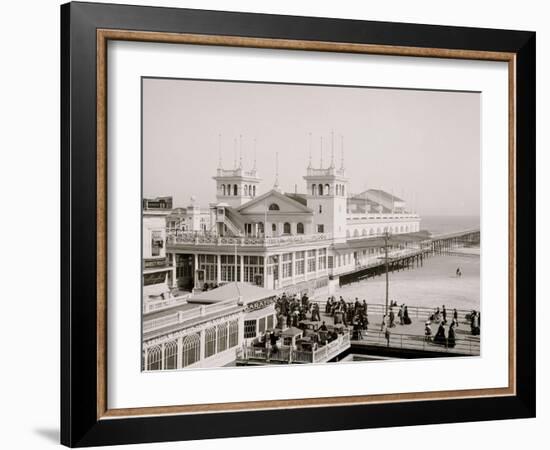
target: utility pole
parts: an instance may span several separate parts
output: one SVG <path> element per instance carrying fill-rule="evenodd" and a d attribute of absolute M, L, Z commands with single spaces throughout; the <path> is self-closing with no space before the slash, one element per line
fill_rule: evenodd
<path fill-rule="evenodd" d="M 385 312 L 386 316 L 388 314 L 389 298 L 389 266 L 388 249 L 389 233 L 386 229 L 386 232 L 384 233 L 385 253 L 385 257 L 386 285 L 385 308 Z"/>

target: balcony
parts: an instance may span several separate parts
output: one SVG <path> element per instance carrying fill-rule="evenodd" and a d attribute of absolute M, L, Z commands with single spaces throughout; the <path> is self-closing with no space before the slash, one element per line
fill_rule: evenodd
<path fill-rule="evenodd" d="M 249 247 L 262 247 L 266 248 L 284 245 L 288 245 L 326 241 L 332 239 L 332 233 L 286 235 L 272 237 L 258 236 L 260 237 L 248 236 L 221 236 L 211 233 L 179 232 L 176 234 L 168 231 L 167 242 L 168 246 L 186 245 L 203 246 L 228 246 Z"/>

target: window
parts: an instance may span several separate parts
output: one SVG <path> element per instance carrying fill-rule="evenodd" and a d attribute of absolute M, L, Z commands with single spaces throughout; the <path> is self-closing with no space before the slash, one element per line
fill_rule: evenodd
<path fill-rule="evenodd" d="M 313 184 L 312 187 L 312 196 L 316 196 L 317 193 L 316 184 Z"/>
<path fill-rule="evenodd" d="M 322 206 L 323 205 L 319 204 L 319 208 L 318 209 L 320 215 L 322 212 Z"/>
<path fill-rule="evenodd" d="M 256 337 L 256 320 L 245 320 L 244 323 L 244 338 L 252 338 Z"/>
<path fill-rule="evenodd" d="M 327 253 L 327 249 L 319 249 L 318 254 L 318 270 L 322 270 L 326 269 L 326 263 Z"/>
<path fill-rule="evenodd" d="M 177 341 L 171 341 L 165 344 L 164 355 L 164 369 L 177 369 Z"/>
<path fill-rule="evenodd" d="M 235 347 L 238 343 L 238 320 L 233 320 L 229 325 L 229 348 Z"/>
<path fill-rule="evenodd" d="M 248 196 L 248 187 L 246 184 L 244 187 L 244 195 L 247 196 Z"/>
<path fill-rule="evenodd" d="M 269 315 L 268 317 L 267 315 L 267 329 L 272 329 L 274 324 L 274 317 L 273 315 Z"/>
<path fill-rule="evenodd" d="M 199 269 L 204 271 L 205 281 L 210 282 L 217 282 L 217 255 L 199 255 Z"/>
<path fill-rule="evenodd" d="M 339 194 L 340 188 L 339 190 L 339 185 L 336 185 L 335 188 L 337 197 L 339 195 L 341 194 Z"/>
<path fill-rule="evenodd" d="M 259 333 L 261 333 L 265 332 L 266 328 L 266 318 L 264 317 L 262 318 L 260 318 L 258 324 L 258 329 Z"/>
<path fill-rule="evenodd" d="M 331 195 L 330 194 L 330 188 L 329 184 L 325 184 L 325 188 L 324 186 L 325 192 L 325 196 Z"/>
<path fill-rule="evenodd" d="M 264 258 L 261 256 L 243 256 L 244 273 L 244 281 L 251 283 L 256 283 L 256 281 L 263 281 L 263 274 L 264 270 L 263 266 L 264 262 Z"/>
<path fill-rule="evenodd" d="M 252 196 L 255 197 L 256 195 L 256 186 L 251 187 L 253 188 L 253 192 Z"/>
<path fill-rule="evenodd" d="M 207 358 L 215 354 L 216 352 L 216 329 L 215 327 L 211 327 L 205 331 L 205 358 Z"/>
<path fill-rule="evenodd" d="M 238 186 L 235 184 L 233 187 L 233 195 L 236 196 L 238 195 Z"/>
<path fill-rule="evenodd" d="M 275 233 L 276 233 L 277 229 L 277 226 L 274 222 L 272 225 L 272 232 Z"/>
<path fill-rule="evenodd" d="M 295 275 L 302 275 L 304 274 L 305 262 L 305 253 L 304 251 L 300 251 L 295 253 Z"/>
<path fill-rule="evenodd" d="M 162 235 L 160 231 L 152 231 L 151 236 L 151 254 L 153 257 L 156 256 L 160 256 L 161 254 L 161 250 L 163 247 L 163 242 Z"/>
<path fill-rule="evenodd" d="M 226 322 L 222 323 L 217 326 L 217 349 L 218 353 L 224 351 L 228 348 L 228 323 Z"/>
<path fill-rule="evenodd" d="M 220 262 L 221 270 L 221 281 L 236 281 L 235 274 L 235 255 L 221 255 L 221 264 Z M 241 270 L 240 259 L 237 259 L 236 272 L 237 280 L 241 280 Z"/>
<path fill-rule="evenodd" d="M 283 233 L 286 234 L 291 234 L 291 227 L 290 223 L 286 222 L 285 221 L 283 228 Z"/>
<path fill-rule="evenodd" d="M 161 366 L 162 352 L 160 344 L 149 348 L 147 353 L 146 370 L 161 370 Z"/>
<path fill-rule="evenodd" d="M 188 366 L 200 360 L 200 338 L 199 334 L 195 334 L 189 335 L 184 338 L 183 343 L 182 368 Z"/>
<path fill-rule="evenodd" d="M 222 190 L 224 197 L 226 194 L 226 189 L 225 185 L 222 185 Z"/>
<path fill-rule="evenodd" d="M 316 268 L 316 259 L 315 250 L 309 250 L 308 252 L 307 250 L 308 263 L 307 268 L 308 266 L 308 273 L 313 272 L 315 272 Z"/>
<path fill-rule="evenodd" d="M 297 226 L 297 234 L 304 234 L 304 227 L 303 223 L 298 223 Z"/>
<path fill-rule="evenodd" d="M 319 191 L 319 196 L 323 196 L 323 185 L 321 184 L 320 183 L 318 187 Z"/>
<path fill-rule="evenodd" d="M 331 269 L 334 267 L 334 260 L 333 256 L 328 256 L 328 268 Z"/>
<path fill-rule="evenodd" d="M 271 211 L 279 211 L 280 209 L 278 204 L 274 203 L 270 204 L 268 209 Z"/>
<path fill-rule="evenodd" d="M 324 233 L 324 224 L 318 224 L 317 227 L 317 232 L 320 233 Z"/>
<path fill-rule="evenodd" d="M 292 253 L 286 253 L 282 255 L 282 277 L 283 279 L 292 277 Z"/>

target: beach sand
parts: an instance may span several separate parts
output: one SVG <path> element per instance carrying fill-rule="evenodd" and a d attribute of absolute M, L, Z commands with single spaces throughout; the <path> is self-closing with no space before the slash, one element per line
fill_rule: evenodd
<path fill-rule="evenodd" d="M 463 256 L 455 255 L 439 255 L 424 259 L 424 266 L 399 272 L 390 272 L 389 276 L 390 280 L 389 297 L 390 301 L 395 300 L 398 304 L 405 303 L 412 306 L 440 307 L 445 304 L 447 309 L 451 308 L 480 310 L 480 258 L 470 254 Z M 383 304 L 385 300 L 385 275 L 384 275 L 337 288 L 335 294 L 336 298 L 341 295 L 349 302 L 357 296 L 361 301 L 365 299 L 368 303 L 378 303 Z M 455 277 L 456 268 L 460 267 L 463 277 Z"/>

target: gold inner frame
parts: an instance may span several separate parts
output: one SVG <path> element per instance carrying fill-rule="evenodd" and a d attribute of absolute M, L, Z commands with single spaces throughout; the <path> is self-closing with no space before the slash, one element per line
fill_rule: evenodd
<path fill-rule="evenodd" d="M 516 152 L 515 141 L 516 119 L 516 53 L 446 49 L 331 42 L 257 38 L 229 36 L 169 33 L 107 29 L 97 29 L 97 36 L 97 240 L 97 420 L 134 416 L 145 416 L 175 414 L 188 414 L 335 406 L 412 401 L 439 400 L 481 397 L 512 396 L 516 394 L 516 262 L 516 175 L 515 164 Z M 397 56 L 423 57 L 499 61 L 508 63 L 508 94 L 509 98 L 508 125 L 509 145 L 508 196 L 509 216 L 508 220 L 509 272 L 508 299 L 509 303 L 508 386 L 501 388 L 416 392 L 409 393 L 327 397 L 188 405 L 156 406 L 132 408 L 109 409 L 107 403 L 107 294 L 106 290 L 107 268 L 107 197 L 107 44 L 109 40 L 191 44 L 276 49 L 373 54 Z"/>

